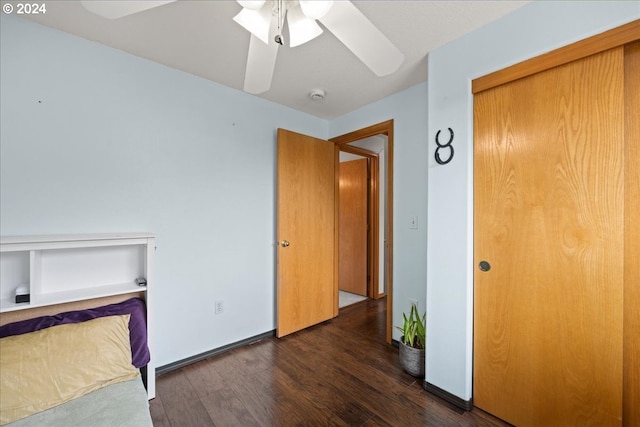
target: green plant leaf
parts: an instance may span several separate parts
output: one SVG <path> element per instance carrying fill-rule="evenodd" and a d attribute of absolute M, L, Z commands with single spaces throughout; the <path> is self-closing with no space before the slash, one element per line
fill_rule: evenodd
<path fill-rule="evenodd" d="M 403 313 L 403 327 L 396 326 L 397 329 L 402 332 L 403 336 L 402 341 L 407 345 L 416 348 L 425 348 L 426 340 L 426 314 L 425 312 L 421 318 L 415 305 L 412 307 L 408 317 L 406 313 Z"/>

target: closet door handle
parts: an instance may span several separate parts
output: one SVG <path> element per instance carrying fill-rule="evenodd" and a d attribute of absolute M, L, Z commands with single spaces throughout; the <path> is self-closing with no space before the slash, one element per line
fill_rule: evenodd
<path fill-rule="evenodd" d="M 486 272 L 488 272 L 491 268 L 491 264 L 487 261 L 483 260 L 479 262 L 478 267 L 481 271 Z"/>
<path fill-rule="evenodd" d="M 286 240 L 282 240 L 284 241 L 280 241 L 282 242 L 280 243 L 282 247 L 288 247 L 290 244 L 290 242 Z"/>

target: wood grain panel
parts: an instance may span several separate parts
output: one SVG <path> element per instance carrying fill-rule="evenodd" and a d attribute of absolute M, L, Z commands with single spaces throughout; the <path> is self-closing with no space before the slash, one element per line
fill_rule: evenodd
<path fill-rule="evenodd" d="M 625 47 L 625 257 L 624 320 L 624 356 L 623 423 L 626 427 L 640 426 L 640 261 L 640 112 L 640 41 Z"/>
<path fill-rule="evenodd" d="M 278 246 L 277 284 L 277 333 L 280 337 L 332 318 L 336 296 L 334 263 L 335 221 L 335 148 L 333 143 L 288 131 L 279 128 L 278 132 L 277 213 L 278 218 L 277 233 L 279 242 L 286 241 L 291 242 L 289 247 Z"/>
<path fill-rule="evenodd" d="M 367 266 L 368 200 L 367 170 L 368 164 L 367 158 L 340 163 L 339 168 L 339 255 L 340 259 L 339 266 L 339 289 L 360 295 L 367 296 Z"/>
<path fill-rule="evenodd" d="M 619 426 L 622 416 L 622 317 L 624 236 L 623 195 L 623 48 L 618 48 L 477 94 L 474 101 L 475 131 L 474 166 L 475 264 L 487 259 L 493 267 L 487 273 L 476 269 L 474 280 L 474 402 L 477 406 L 518 426 Z"/>
<path fill-rule="evenodd" d="M 627 24 L 558 49 L 525 61 L 473 80 L 472 85 L 472 93 L 476 93 L 544 71 L 596 54 L 615 48 L 640 39 L 640 20 L 636 20 Z"/>
<path fill-rule="evenodd" d="M 383 298 L 386 294 L 384 291 L 380 293 L 380 279 L 384 280 L 384 270 L 381 275 L 380 267 L 384 262 L 384 237 L 382 243 L 380 239 L 381 230 L 380 215 L 381 217 L 380 208 L 380 164 L 378 156 L 369 158 L 370 163 L 369 192 L 369 224 L 368 267 L 369 277 L 370 275 L 368 294 L 369 298 Z M 384 226 L 383 224 L 382 235 L 384 236 Z"/>

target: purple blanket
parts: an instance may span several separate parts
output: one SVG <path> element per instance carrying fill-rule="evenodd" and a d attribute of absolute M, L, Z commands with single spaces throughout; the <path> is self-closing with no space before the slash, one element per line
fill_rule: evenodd
<path fill-rule="evenodd" d="M 144 301 L 138 298 L 134 298 L 123 302 L 85 310 L 66 312 L 51 316 L 45 316 L 12 323 L 0 327 L 0 338 L 32 332 L 49 327 L 63 324 L 78 323 L 96 318 L 117 315 L 130 314 L 129 330 L 132 355 L 132 363 L 137 369 L 144 366 L 150 361 L 150 354 L 147 343 L 146 313 Z"/>

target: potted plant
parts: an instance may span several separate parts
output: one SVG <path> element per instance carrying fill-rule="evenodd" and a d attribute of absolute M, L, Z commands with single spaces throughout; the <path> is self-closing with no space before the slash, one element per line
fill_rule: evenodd
<path fill-rule="evenodd" d="M 399 343 L 399 353 L 401 365 L 406 372 L 415 377 L 422 378 L 425 376 L 425 355 L 426 333 L 426 312 L 420 318 L 417 308 L 413 304 L 409 317 L 403 312 L 403 327 L 395 327 L 403 333 Z"/>

